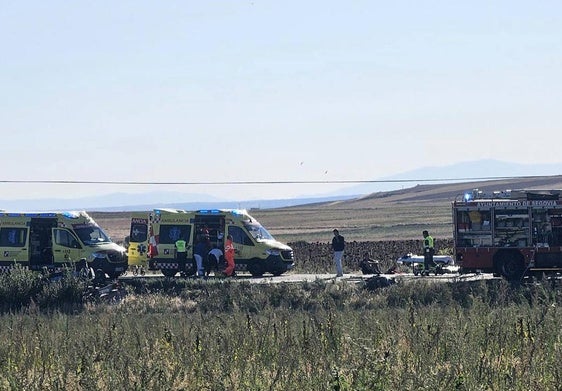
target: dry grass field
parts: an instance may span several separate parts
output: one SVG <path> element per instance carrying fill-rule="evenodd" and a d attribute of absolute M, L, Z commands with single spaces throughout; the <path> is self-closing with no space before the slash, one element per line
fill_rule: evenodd
<path fill-rule="evenodd" d="M 487 191 L 510 189 L 562 189 L 562 176 L 536 178 L 524 178 L 516 180 L 502 180 L 479 182 L 435 185 L 421 185 L 397 191 L 376 193 L 353 200 L 305 205 L 292 207 L 266 210 L 258 209 L 251 210 L 250 214 L 259 221 L 279 240 L 286 243 L 299 241 L 316 242 L 325 242 L 331 240 L 333 228 L 338 228 L 348 241 L 368 241 L 420 239 L 422 230 L 428 229 L 434 237 L 444 239 L 452 238 L 451 204 L 454 199 L 475 188 Z M 129 233 L 130 212 L 91 212 L 92 217 L 108 232 L 115 241 L 121 242 Z"/>
<path fill-rule="evenodd" d="M 381 205 L 377 207 L 365 208 L 350 207 L 342 203 L 328 208 L 310 206 L 265 210 L 253 210 L 249 213 L 264 225 L 274 237 L 283 242 L 293 242 L 298 241 L 319 242 L 332 240 L 332 228 L 338 228 L 348 241 L 368 241 L 414 239 L 420 238 L 422 229 L 428 229 L 437 237 L 446 238 L 452 236 L 450 211 L 450 204 L 429 204 L 413 206 L 391 205 Z M 92 216 L 116 242 L 122 242 L 129 233 L 130 213 L 126 212 L 90 212 Z"/>
<path fill-rule="evenodd" d="M 427 186 L 386 193 L 378 193 L 353 200 L 313 204 L 277 209 L 253 209 L 249 213 L 259 221 L 281 242 L 293 242 L 297 241 L 318 242 L 331 240 L 333 228 L 338 228 L 348 241 L 365 241 L 419 239 L 422 229 L 429 229 L 435 237 L 444 238 L 452 237 L 451 216 L 451 201 L 455 198 L 449 194 L 436 194 L 435 189 Z M 121 242 L 129 234 L 130 212 L 99 212 L 91 211 L 91 216 L 104 228 L 114 241 Z"/>

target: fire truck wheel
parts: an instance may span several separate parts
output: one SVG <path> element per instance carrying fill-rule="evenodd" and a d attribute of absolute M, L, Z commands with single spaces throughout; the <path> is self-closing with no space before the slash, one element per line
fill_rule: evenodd
<path fill-rule="evenodd" d="M 503 276 L 508 280 L 519 280 L 523 275 L 524 271 L 524 267 L 523 260 L 518 256 L 511 254 L 507 254 L 502 258 L 501 267 L 501 271 Z"/>

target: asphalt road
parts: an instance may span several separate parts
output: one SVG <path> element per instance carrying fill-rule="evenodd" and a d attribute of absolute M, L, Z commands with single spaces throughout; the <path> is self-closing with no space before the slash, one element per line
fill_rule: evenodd
<path fill-rule="evenodd" d="M 335 274 L 301 274 L 287 273 L 280 276 L 274 276 L 266 275 L 262 277 L 253 277 L 248 274 L 240 274 L 234 277 L 227 278 L 232 281 L 243 281 L 255 284 L 292 283 L 307 282 L 313 282 L 318 280 L 329 281 L 355 283 L 359 283 L 375 276 L 369 275 L 350 273 L 336 278 Z M 467 274 L 449 273 L 441 275 L 420 276 L 416 276 L 412 273 L 402 273 L 400 274 L 394 274 L 380 275 L 383 277 L 400 281 L 408 282 L 416 280 L 424 280 L 440 282 L 473 281 L 497 278 L 490 274 Z M 144 276 L 133 276 L 130 272 L 126 275 L 119 278 L 125 280 L 136 278 L 164 278 L 160 273 L 149 273 Z M 224 277 L 215 277 L 211 276 L 208 280 L 224 280 Z M 178 276 L 173 278 L 183 278 Z"/>

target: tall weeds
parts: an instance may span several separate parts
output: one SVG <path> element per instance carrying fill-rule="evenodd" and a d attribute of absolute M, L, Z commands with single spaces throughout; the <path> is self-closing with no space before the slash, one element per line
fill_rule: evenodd
<path fill-rule="evenodd" d="M 561 356 L 560 288 L 549 285 L 512 286 L 502 281 L 441 284 L 397 284 L 386 289 L 371 291 L 364 286 L 320 281 L 291 285 L 254 285 L 244 282 L 167 280 L 142 283 L 130 287 L 126 299 L 115 305 L 81 305 L 75 313 L 51 307 L 46 312 L 35 302 L 0 315 L 0 326 L 4 336 L 0 341 L 0 390 L 103 390 L 116 389 L 139 390 L 386 390 L 390 389 L 473 390 L 485 389 L 510 390 L 555 390 L 561 383 L 559 360 Z"/>

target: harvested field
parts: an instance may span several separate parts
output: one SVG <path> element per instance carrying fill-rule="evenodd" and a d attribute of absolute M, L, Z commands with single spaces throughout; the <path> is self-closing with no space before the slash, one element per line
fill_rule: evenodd
<path fill-rule="evenodd" d="M 367 242 L 353 241 L 347 243 L 343 262 L 344 270 L 349 271 L 355 271 L 360 270 L 359 264 L 362 258 L 362 254 L 368 252 L 372 258 L 380 261 L 381 269 L 384 271 L 395 265 L 395 261 L 404 254 L 413 253 L 421 253 L 422 244 L 421 240 L 398 240 L 396 241 L 373 241 Z M 296 270 L 311 272 L 323 272 L 334 269 L 332 257 L 331 247 L 329 242 L 319 242 L 311 243 L 301 241 L 288 243 L 293 249 L 297 261 Z M 452 245 L 452 240 L 444 240 L 438 239 L 436 242 L 436 250 L 445 253 L 451 253 Z"/>
<path fill-rule="evenodd" d="M 487 192 L 506 189 L 551 189 L 562 188 L 562 176 L 550 176 L 502 180 L 426 185 L 420 185 L 396 191 L 380 192 L 350 200 L 301 205 L 292 207 L 265 210 L 255 209 L 248 211 L 279 240 L 286 243 L 301 241 L 313 243 L 331 240 L 333 228 L 338 228 L 347 241 L 416 240 L 421 238 L 421 231 L 428 229 L 434 238 L 448 239 L 452 238 L 452 223 L 451 202 L 466 192 L 476 188 Z M 128 235 L 130 216 L 129 212 L 90 212 L 95 219 L 111 236 L 114 240 L 120 242 Z"/>

